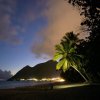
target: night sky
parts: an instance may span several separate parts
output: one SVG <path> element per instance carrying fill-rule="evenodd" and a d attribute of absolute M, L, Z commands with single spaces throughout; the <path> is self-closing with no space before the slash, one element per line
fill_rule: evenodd
<path fill-rule="evenodd" d="M 64 0 L 0 0 L 0 69 L 3 70 L 9 70 L 14 74 L 26 65 L 34 66 L 35 65 L 39 63 L 44 62 L 50 59 L 52 59 L 54 52 L 54 48 L 55 44 L 59 43 L 61 39 L 64 35 L 66 32 L 75 31 L 73 32 L 78 32 L 79 31 L 79 27 L 81 20 L 81 18 L 78 11 L 69 4 Z"/>

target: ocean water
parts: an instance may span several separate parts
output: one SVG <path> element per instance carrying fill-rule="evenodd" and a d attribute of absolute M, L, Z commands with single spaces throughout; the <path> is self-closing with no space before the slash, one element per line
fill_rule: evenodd
<path fill-rule="evenodd" d="M 47 84 L 51 82 L 41 82 L 27 81 L 0 81 L 0 89 L 7 89 L 19 87 L 29 86 L 33 86 L 43 84 Z"/>

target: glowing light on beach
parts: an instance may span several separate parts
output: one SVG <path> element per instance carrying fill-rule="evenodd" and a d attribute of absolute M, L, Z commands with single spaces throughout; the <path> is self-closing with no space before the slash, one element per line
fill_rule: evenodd
<path fill-rule="evenodd" d="M 27 81 L 25 80 L 32 81 L 44 81 L 57 82 L 62 82 L 66 81 L 62 78 L 60 77 L 57 77 L 53 78 L 44 78 L 40 79 L 34 78 L 24 79 L 20 79 L 20 81 Z"/>
<path fill-rule="evenodd" d="M 58 77 L 57 78 L 53 78 L 50 80 L 57 82 L 62 82 L 66 81 L 62 78 Z"/>
<path fill-rule="evenodd" d="M 31 78 L 26 80 L 34 81 L 38 81 L 39 80 L 35 78 Z"/>
<path fill-rule="evenodd" d="M 20 79 L 20 81 L 24 81 L 26 79 Z"/>
<path fill-rule="evenodd" d="M 64 82 L 66 80 L 62 79 L 57 80 L 60 82 Z"/>
<path fill-rule="evenodd" d="M 66 81 L 62 78 L 58 77 L 54 78 L 43 78 L 39 81 L 45 81 L 58 82 L 62 82 Z"/>
<path fill-rule="evenodd" d="M 52 88 L 56 89 L 60 89 L 67 88 L 78 87 L 91 85 L 88 83 L 82 83 L 80 84 L 73 84 L 67 85 L 69 84 L 65 85 L 57 85 Z"/>
<path fill-rule="evenodd" d="M 52 79 L 48 78 L 44 78 L 40 79 L 40 81 L 50 81 Z"/>
<path fill-rule="evenodd" d="M 28 79 L 20 79 L 20 81 L 28 81 L 26 80 L 31 81 L 38 81 L 38 79 L 34 78 L 30 78 Z"/>

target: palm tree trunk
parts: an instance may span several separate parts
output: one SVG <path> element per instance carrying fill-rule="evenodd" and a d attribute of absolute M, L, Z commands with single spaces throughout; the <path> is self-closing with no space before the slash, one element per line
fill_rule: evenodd
<path fill-rule="evenodd" d="M 74 66 L 74 68 L 83 78 L 86 82 L 88 82 L 87 78 L 76 68 Z"/>

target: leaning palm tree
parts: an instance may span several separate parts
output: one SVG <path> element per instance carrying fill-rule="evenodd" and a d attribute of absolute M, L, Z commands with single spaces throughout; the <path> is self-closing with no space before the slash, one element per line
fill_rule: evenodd
<path fill-rule="evenodd" d="M 69 32 L 71 33 L 67 33 L 65 37 L 64 35 L 64 37 L 60 44 L 56 45 L 56 52 L 53 59 L 54 61 L 58 61 L 57 66 L 56 64 L 56 68 L 57 70 L 61 69 L 65 72 L 67 70 L 71 67 L 72 67 L 83 77 L 86 82 L 87 80 L 87 78 L 83 75 L 81 71 L 82 71 L 82 65 L 81 61 L 83 57 L 82 56 L 82 55 L 77 54 L 76 48 L 77 50 L 77 44 L 79 40 L 77 37 L 78 36 L 72 33 L 74 32 Z"/>

